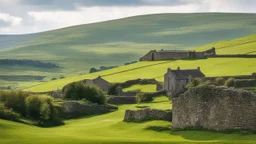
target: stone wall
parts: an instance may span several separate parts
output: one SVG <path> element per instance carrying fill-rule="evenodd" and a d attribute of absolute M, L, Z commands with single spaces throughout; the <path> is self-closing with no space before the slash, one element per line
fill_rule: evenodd
<path fill-rule="evenodd" d="M 112 96 L 108 99 L 107 103 L 112 104 L 133 104 L 137 103 L 136 96 Z"/>
<path fill-rule="evenodd" d="M 118 109 L 117 107 L 108 105 L 88 104 L 80 104 L 79 102 L 75 101 L 70 101 L 66 102 L 65 101 L 62 105 L 61 103 L 61 111 L 64 118 L 73 118 L 83 116 L 89 115 L 102 114 L 115 111 Z"/>
<path fill-rule="evenodd" d="M 172 123 L 173 128 L 183 129 L 184 128 L 190 127 L 208 129 L 219 131 L 226 130 L 239 130 L 243 129 L 252 130 L 256 130 L 256 95 L 248 91 L 241 90 L 237 90 L 233 88 L 222 87 L 206 86 L 191 88 L 186 92 L 180 95 L 176 98 L 173 98 L 172 107 L 173 116 Z"/>
<path fill-rule="evenodd" d="M 124 120 L 122 121 L 129 122 L 140 122 L 150 120 L 158 120 L 171 121 L 172 119 L 172 112 L 170 111 L 161 110 L 155 109 L 145 108 L 147 109 L 137 110 L 126 110 Z"/>
<path fill-rule="evenodd" d="M 152 60 L 153 56 L 153 53 L 158 52 L 156 50 L 152 50 L 150 51 L 145 55 L 138 60 L 141 61 L 152 61 L 153 59 Z"/>
<path fill-rule="evenodd" d="M 242 80 L 236 80 L 235 88 L 236 87 L 256 87 L 256 79 L 246 79 Z"/>

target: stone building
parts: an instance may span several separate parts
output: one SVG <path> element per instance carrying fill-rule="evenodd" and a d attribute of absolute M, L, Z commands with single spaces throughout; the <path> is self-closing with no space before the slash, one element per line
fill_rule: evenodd
<path fill-rule="evenodd" d="M 201 78 L 206 76 L 201 72 L 200 67 L 199 67 L 196 69 L 189 69 L 181 70 L 178 66 L 177 70 L 170 70 L 172 69 L 168 68 L 167 72 L 164 76 L 164 89 L 167 93 L 167 95 L 172 95 L 180 92 L 184 90 L 187 84 L 190 83 L 193 78 Z"/>
<path fill-rule="evenodd" d="M 90 80 L 92 79 L 87 79 L 83 80 L 84 83 L 90 85 L 95 85 L 99 87 L 104 91 L 108 91 L 110 84 L 109 82 L 99 76 L 97 78 Z"/>
<path fill-rule="evenodd" d="M 216 55 L 215 48 L 212 48 L 212 49 L 201 52 L 198 52 L 186 50 L 163 50 L 163 49 L 159 51 L 153 50 L 152 50 L 142 57 L 141 56 L 140 61 L 150 61 L 165 60 L 182 59 L 200 58 L 205 58 L 209 57 L 214 56 Z"/>
<path fill-rule="evenodd" d="M 181 129 L 191 127 L 201 129 L 207 129 L 219 131 L 226 130 L 251 130 L 256 131 L 256 95 L 251 92 L 243 90 L 237 90 L 233 88 L 222 87 L 208 86 L 200 86 L 202 87 L 189 88 L 189 90 L 175 98 L 172 98 L 172 127 L 174 128 Z"/>

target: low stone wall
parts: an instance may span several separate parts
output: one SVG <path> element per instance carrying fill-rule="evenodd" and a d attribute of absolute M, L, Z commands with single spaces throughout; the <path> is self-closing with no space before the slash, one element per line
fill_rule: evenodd
<path fill-rule="evenodd" d="M 126 92 L 122 92 L 121 95 L 118 96 L 136 96 L 139 91 L 128 91 Z"/>
<path fill-rule="evenodd" d="M 89 104 L 80 104 L 79 102 L 73 101 L 69 101 L 67 102 L 63 102 L 65 103 L 61 104 L 61 111 L 64 118 L 73 118 L 82 116 L 98 114 L 102 114 L 115 111 L 118 110 L 118 107 L 107 105 Z"/>
<path fill-rule="evenodd" d="M 226 130 L 240 130 L 244 129 L 249 130 L 256 130 L 256 95 L 248 91 L 241 90 L 237 90 L 233 88 L 222 87 L 208 86 L 199 87 L 191 88 L 189 90 L 175 98 L 172 99 L 172 109 L 173 115 L 172 124 L 173 128 L 183 129 L 184 128 L 190 127 L 208 129 L 219 131 Z"/>
<path fill-rule="evenodd" d="M 256 79 L 251 79 L 245 80 L 247 79 L 243 80 L 236 80 L 236 82 L 235 86 L 238 87 L 256 87 Z"/>
<path fill-rule="evenodd" d="M 112 104 L 133 104 L 137 103 L 136 97 L 134 96 L 112 96 L 108 99 L 107 103 Z"/>
<path fill-rule="evenodd" d="M 172 112 L 170 111 L 168 111 L 156 109 L 145 108 L 147 109 L 137 110 L 126 110 L 124 120 L 122 121 L 129 122 L 140 122 L 150 120 L 158 120 L 171 121 L 172 119 Z"/>
<path fill-rule="evenodd" d="M 208 57 L 215 58 L 256 58 L 256 54 L 217 54 L 219 55 L 210 56 Z"/>

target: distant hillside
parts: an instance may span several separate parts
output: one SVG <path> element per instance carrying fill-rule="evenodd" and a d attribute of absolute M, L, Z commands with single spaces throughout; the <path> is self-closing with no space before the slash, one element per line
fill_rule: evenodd
<path fill-rule="evenodd" d="M 234 40 L 230 40 L 220 41 L 212 43 L 202 46 L 194 48 L 195 50 L 199 51 L 203 51 L 209 49 L 209 47 L 215 47 L 216 49 L 217 54 L 256 54 L 256 34 L 255 34 L 253 35 L 252 35 L 235 39 Z"/>
<path fill-rule="evenodd" d="M 90 68 L 95 67 L 95 68 L 111 66 L 120 66 L 127 62 L 136 61 L 148 51 L 154 49 L 189 49 L 222 40 L 229 40 L 256 33 L 256 14 L 235 14 L 213 13 L 201 13 L 196 14 L 160 14 L 139 16 L 116 20 L 98 23 L 82 25 L 55 30 L 41 33 L 26 35 L 0 35 L 0 55 L 1 59 L 19 59 L 36 60 L 45 63 L 53 63 L 63 68 L 61 69 L 50 69 L 27 66 L 0 66 L 0 75 L 4 76 L 19 75 L 29 75 L 46 76 L 45 80 L 67 76 L 83 74 L 89 72 Z M 0 80 L 1 83 L 7 86 L 11 86 L 15 85 L 14 88 L 18 88 L 28 85 L 30 81 L 23 82 L 22 86 L 18 83 L 10 83 L 5 80 Z M 243 50 L 239 52 L 245 53 L 252 50 Z M 204 48 L 212 48 L 212 43 Z M 228 53 L 232 53 L 232 50 L 226 49 Z"/>

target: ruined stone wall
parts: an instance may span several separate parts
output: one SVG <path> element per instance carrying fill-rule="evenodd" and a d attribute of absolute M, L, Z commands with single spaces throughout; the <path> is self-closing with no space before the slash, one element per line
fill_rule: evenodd
<path fill-rule="evenodd" d="M 181 128 L 191 127 L 209 129 L 218 131 L 225 130 L 247 129 L 248 130 L 256 130 L 256 95 L 248 91 L 238 90 L 231 88 L 223 87 L 205 86 L 200 87 L 191 88 L 186 92 L 173 99 L 172 105 L 172 109 L 173 115 L 172 124 L 173 128 Z"/>
<path fill-rule="evenodd" d="M 114 106 L 107 105 L 89 104 L 80 104 L 79 102 L 75 101 L 66 101 L 68 102 L 64 102 L 61 106 L 61 114 L 66 118 L 73 118 L 82 116 L 98 114 L 102 114 L 114 111 L 116 111 L 118 108 Z"/>
<path fill-rule="evenodd" d="M 161 110 L 157 109 L 153 109 L 145 108 L 147 109 L 137 110 L 126 110 L 124 120 L 122 121 L 129 122 L 140 122 L 150 120 L 158 120 L 171 121 L 172 119 L 172 112 L 170 111 Z"/>
<path fill-rule="evenodd" d="M 133 104 L 137 103 L 137 101 L 136 96 L 112 96 L 108 99 L 107 103 L 112 104 Z"/>

